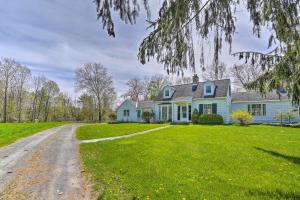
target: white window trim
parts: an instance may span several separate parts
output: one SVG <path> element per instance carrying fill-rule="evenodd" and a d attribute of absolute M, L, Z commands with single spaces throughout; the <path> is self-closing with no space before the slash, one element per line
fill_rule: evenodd
<path fill-rule="evenodd" d="M 264 104 L 266 108 L 266 104 L 256 103 L 252 103 L 254 104 L 249 104 L 250 106 L 250 110 L 249 110 L 251 115 L 257 117 L 262 117 L 266 116 L 266 112 L 267 112 L 266 110 L 264 114 L 264 108 L 263 110 Z M 260 106 L 260 110 L 259 115 L 257 111 L 254 111 L 253 106 L 257 106 L 259 105 Z M 257 107 L 256 109 L 258 109 Z"/>
<path fill-rule="evenodd" d="M 212 104 L 203 104 L 203 114 L 212 114 Z M 209 111 L 209 112 L 206 111 L 210 110 Z"/>

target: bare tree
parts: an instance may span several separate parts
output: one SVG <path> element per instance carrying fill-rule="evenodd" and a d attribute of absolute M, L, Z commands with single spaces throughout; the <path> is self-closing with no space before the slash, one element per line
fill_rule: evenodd
<path fill-rule="evenodd" d="M 264 73 L 264 71 L 262 71 L 261 67 L 257 65 L 242 64 L 240 65 L 234 65 L 231 69 L 231 75 L 233 78 L 234 79 L 233 82 L 236 88 L 241 88 L 245 89 L 245 85 L 250 82 L 255 81 L 258 77 Z"/>
<path fill-rule="evenodd" d="M 31 121 L 33 121 L 38 118 L 37 109 L 38 109 L 37 105 L 38 103 L 38 99 L 41 92 L 42 91 L 40 91 L 46 81 L 46 78 L 43 76 L 36 76 L 34 77 L 33 78 L 34 95 L 34 97 L 33 98 L 31 112 Z"/>
<path fill-rule="evenodd" d="M 132 79 L 131 79 L 125 84 L 128 86 L 128 90 L 122 95 L 124 98 L 129 98 L 134 101 L 139 101 L 144 94 L 145 88 L 143 81 L 139 80 L 141 79 L 134 78 Z"/>
<path fill-rule="evenodd" d="M 28 81 L 31 75 L 31 73 L 30 69 L 25 66 L 19 65 L 18 65 L 16 69 L 16 79 L 15 77 L 17 95 L 17 104 L 18 118 L 18 122 L 21 122 L 21 116 L 23 103 L 24 93 L 24 89 L 25 85 Z"/>
<path fill-rule="evenodd" d="M 184 84 L 188 84 L 193 82 L 192 77 L 188 77 L 185 76 L 181 77 L 177 77 L 174 82 L 174 84 L 179 85 Z"/>
<path fill-rule="evenodd" d="M 116 95 L 113 85 L 112 77 L 108 75 L 107 71 L 108 70 L 101 65 L 103 64 L 97 63 L 88 63 L 83 66 L 83 67 L 76 70 L 76 88 L 81 91 L 83 91 L 94 96 L 97 105 L 98 111 L 98 120 L 101 122 L 108 108 L 112 106 Z"/>
<path fill-rule="evenodd" d="M 160 75 L 153 75 L 149 80 L 145 80 L 145 93 L 144 98 L 147 100 L 153 100 L 157 97 L 159 92 L 167 85 L 171 85 L 172 83 L 170 79 L 166 76 Z"/>
<path fill-rule="evenodd" d="M 229 78 L 229 74 L 227 70 L 226 64 L 225 63 L 215 64 L 215 63 L 210 65 L 205 68 L 203 68 L 202 78 L 205 80 L 220 80 L 225 78 Z"/>
<path fill-rule="evenodd" d="M 49 80 L 47 81 L 46 81 L 42 89 L 45 95 L 44 112 L 44 121 L 46 122 L 48 121 L 49 111 L 51 105 L 51 101 L 59 92 L 59 88 L 56 82 Z"/>
<path fill-rule="evenodd" d="M 8 97 L 9 89 L 11 85 L 16 74 L 16 67 L 18 64 L 17 62 L 11 59 L 5 58 L 0 62 L 0 74 L 2 82 L 4 88 L 4 93 L 3 98 L 4 96 L 3 105 L 3 122 L 6 123 L 7 121 L 7 111 Z"/>

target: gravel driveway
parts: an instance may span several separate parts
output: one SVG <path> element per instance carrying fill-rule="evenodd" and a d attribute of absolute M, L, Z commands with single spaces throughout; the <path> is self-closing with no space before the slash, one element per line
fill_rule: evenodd
<path fill-rule="evenodd" d="M 10 200 L 35 199 L 51 200 L 62 199 L 91 199 L 88 184 L 85 182 L 81 173 L 79 162 L 78 142 L 75 138 L 74 133 L 78 125 L 65 125 L 60 127 L 47 130 L 6 147 L 0 149 L 0 199 Z"/>

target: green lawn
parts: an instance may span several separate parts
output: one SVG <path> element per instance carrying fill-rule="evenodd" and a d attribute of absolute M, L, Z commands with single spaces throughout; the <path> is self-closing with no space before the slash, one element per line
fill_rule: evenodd
<path fill-rule="evenodd" d="M 148 134 L 119 140 L 100 142 L 80 145 L 81 156 L 88 175 L 95 182 L 95 190 L 100 192 L 99 199 L 208 199 L 300 199 L 300 129 L 258 125 L 246 127 L 234 126 L 175 126 Z"/>
<path fill-rule="evenodd" d="M 66 123 L 59 122 L 55 122 L 53 123 L 0 123 L 0 147 L 10 144 L 21 138 L 29 136 L 41 131 L 44 130 L 65 124 Z"/>
<path fill-rule="evenodd" d="M 165 126 L 165 124 L 150 124 L 132 123 L 124 124 L 126 123 L 122 123 L 118 124 L 102 124 L 90 125 L 82 126 L 77 129 L 77 138 L 81 140 L 86 140 L 90 139 L 103 138 L 117 136 L 135 133 L 143 131 L 160 127 Z"/>

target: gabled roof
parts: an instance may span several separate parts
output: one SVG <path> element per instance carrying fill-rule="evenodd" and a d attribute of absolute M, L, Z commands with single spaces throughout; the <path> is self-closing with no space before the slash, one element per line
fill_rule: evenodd
<path fill-rule="evenodd" d="M 254 101 L 258 101 L 283 100 L 287 100 L 289 99 L 287 93 L 280 93 L 280 95 L 275 91 L 269 92 L 264 95 L 260 94 L 256 92 L 251 92 L 251 91 L 249 92 L 241 92 L 233 93 L 232 96 L 232 102 L 245 101 L 245 102 L 250 101 L 248 102 Z"/>
<path fill-rule="evenodd" d="M 159 94 L 155 100 L 158 101 L 167 101 L 185 97 L 200 98 L 213 98 L 226 97 L 227 95 L 228 89 L 230 86 L 230 79 L 222 79 L 224 80 L 220 80 L 210 81 L 210 82 L 214 83 L 215 87 L 216 87 L 214 95 L 209 97 L 205 97 L 204 94 L 204 84 L 207 82 L 200 82 L 197 84 L 197 88 L 194 92 L 192 88 L 193 84 L 193 83 L 187 84 L 168 86 L 174 88 L 174 92 L 171 98 L 165 99 L 163 97 L 163 90 L 160 91 Z"/>
<path fill-rule="evenodd" d="M 154 102 L 152 101 L 141 101 L 137 103 L 137 107 L 138 109 L 142 109 L 153 108 Z"/>

